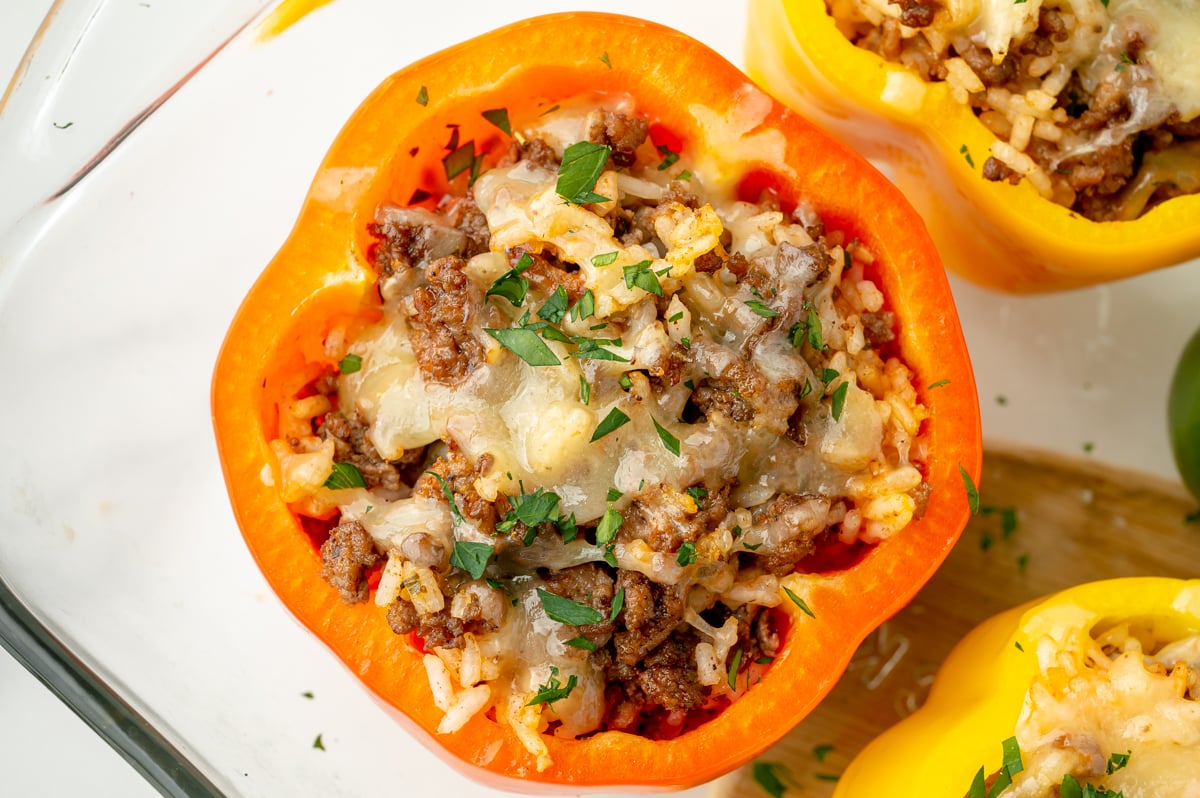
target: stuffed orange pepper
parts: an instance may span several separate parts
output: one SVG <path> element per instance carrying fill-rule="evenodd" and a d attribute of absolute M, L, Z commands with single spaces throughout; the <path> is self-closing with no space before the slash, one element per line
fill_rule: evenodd
<path fill-rule="evenodd" d="M 616 15 L 562 14 L 519 23 L 432 56 L 393 75 L 364 102 L 337 138 L 317 174 L 294 231 L 246 298 L 221 351 L 212 386 L 215 430 L 234 511 L 251 552 L 282 601 L 378 696 L 409 719 L 423 740 L 474 776 L 512 788 L 532 785 L 682 787 L 706 781 L 752 758 L 802 718 L 835 683 L 861 638 L 913 596 L 954 544 L 977 497 L 981 435 L 972 373 L 941 263 L 917 215 L 869 164 L 772 99 L 712 51 L 673 30 Z"/>
<path fill-rule="evenodd" d="M 1200 57 L 1200 16 L 1174 0 L 955 0 L 948 2 L 865 0 L 752 0 L 747 61 L 751 75 L 782 99 L 812 116 L 862 152 L 887 164 L 893 177 L 925 218 L 948 266 L 974 281 L 1004 290 L 1028 292 L 1083 286 L 1177 264 L 1200 255 Z"/>

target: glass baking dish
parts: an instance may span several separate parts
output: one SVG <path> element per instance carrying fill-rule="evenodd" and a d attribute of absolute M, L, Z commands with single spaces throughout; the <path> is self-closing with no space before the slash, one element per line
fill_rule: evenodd
<path fill-rule="evenodd" d="M 230 513 L 211 435 L 208 398 L 211 370 L 222 336 L 242 296 L 286 236 L 328 143 L 362 98 L 392 71 L 428 53 L 516 19 L 562 9 L 558 2 L 422 4 L 342 0 L 322 6 L 276 37 L 262 37 L 263 0 L 206 4 L 110 3 L 105 0 L 61 0 L 52 7 L 81 43 L 74 72 L 27 73 L 27 79 L 65 86 L 10 103 L 0 115 L 0 145 L 0 161 L 6 189 L 0 202 L 0 400 L 0 631 L 6 646 L 168 796 L 362 795 L 388 784 L 470 797 L 496 794 L 460 776 L 414 739 L 274 598 L 245 550 Z M 1194 264 L 1113 285 L 1052 297 L 1001 297 L 955 280 L 955 291 L 976 363 L 988 435 L 1116 461 L 1173 478 L 1159 409 L 1171 365 L 1194 325 L 1200 273 Z M 573 3 L 574 7 L 634 14 L 680 28 L 740 63 L 745 24 L 744 3 L 699 6 L 683 0 Z M 1134 386 L 1143 413 L 1128 412 Z"/>

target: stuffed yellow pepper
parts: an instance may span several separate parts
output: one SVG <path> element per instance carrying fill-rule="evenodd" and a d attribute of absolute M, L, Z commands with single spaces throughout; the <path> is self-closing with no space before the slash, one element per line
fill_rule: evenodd
<path fill-rule="evenodd" d="M 895 798 L 1047 798 L 1200 796 L 1200 580 L 1139 577 L 1087 583 L 993 617 L 962 639 L 943 664 L 927 702 L 921 709 L 875 740 L 854 760 L 841 779 L 834 798 L 862 798 L 885 795 Z"/>
<path fill-rule="evenodd" d="M 1029 292 L 1073 287 L 1111 280 L 1178 263 L 1200 255 L 1200 56 L 1200 14 L 1176 0 L 752 0 L 747 62 L 750 74 L 784 101 L 813 116 L 865 154 L 888 164 L 894 179 L 923 214 L 948 265 L 976 282 L 1006 290 Z"/>

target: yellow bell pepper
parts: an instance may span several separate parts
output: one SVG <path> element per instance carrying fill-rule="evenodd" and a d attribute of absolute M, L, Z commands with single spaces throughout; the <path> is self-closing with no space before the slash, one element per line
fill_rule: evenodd
<path fill-rule="evenodd" d="M 833 798 L 957 798 L 966 795 L 981 766 L 985 774 L 995 774 L 1002 766 L 1002 742 L 1013 736 L 1030 688 L 1039 675 L 1038 644 L 1048 638 L 1065 645 L 1087 634 L 1097 623 L 1124 620 L 1151 621 L 1155 637 L 1167 642 L 1200 633 L 1200 581 L 1150 577 L 1134 577 L 1086 583 L 994 616 L 964 637 L 944 661 L 925 705 L 869 744 L 854 760 L 841 777 Z"/>
<path fill-rule="evenodd" d="M 1025 180 L 1016 185 L 985 180 L 980 172 L 996 137 L 976 118 L 970 107 L 954 100 L 948 83 L 927 83 L 906 67 L 854 46 L 836 27 L 822 0 L 750 0 L 749 34 L 746 55 L 747 72 L 776 97 L 827 127 L 857 150 L 880 163 L 923 216 L 947 266 L 975 282 L 1001 290 L 1026 293 L 1072 288 L 1119 279 L 1200 256 L 1200 193 L 1169 199 L 1132 221 L 1094 222 L 1044 198 Z"/>

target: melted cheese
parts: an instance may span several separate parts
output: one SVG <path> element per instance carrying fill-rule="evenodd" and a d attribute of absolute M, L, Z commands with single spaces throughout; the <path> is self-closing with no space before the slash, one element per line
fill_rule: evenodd
<path fill-rule="evenodd" d="M 1025 770 L 1014 778 L 1013 786 L 1001 794 L 1005 798 L 1049 798 L 1069 773 L 1080 782 L 1122 793 L 1127 798 L 1200 798 L 1200 636 L 1193 636 L 1175 642 L 1153 656 L 1146 656 L 1136 638 L 1123 640 L 1123 650 L 1110 660 L 1090 638 L 1082 643 L 1081 650 L 1065 650 L 1046 638 L 1038 648 L 1044 670 L 1027 695 L 1015 735 L 1021 750 Z M 1109 755 L 1130 753 L 1126 766 L 1107 774 Z"/>

